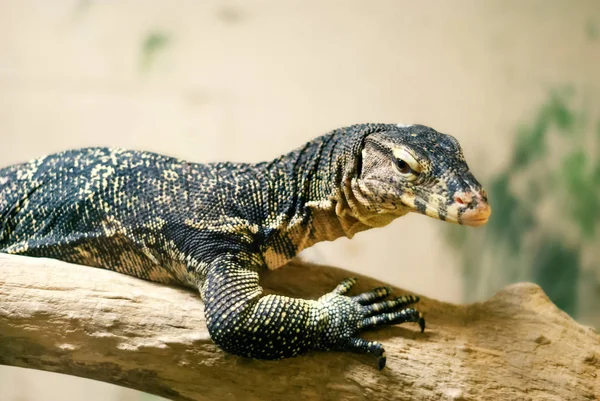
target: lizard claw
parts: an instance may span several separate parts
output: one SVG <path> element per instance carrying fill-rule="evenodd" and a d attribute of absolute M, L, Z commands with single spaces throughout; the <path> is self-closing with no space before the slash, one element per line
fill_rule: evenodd
<path fill-rule="evenodd" d="M 356 282 L 356 278 L 344 280 L 330 293 L 319 299 L 325 308 L 331 316 L 337 316 L 323 334 L 324 338 L 324 348 L 341 350 L 373 355 L 377 357 L 377 366 L 380 371 L 386 364 L 386 355 L 382 344 L 374 341 L 368 341 L 359 337 L 355 337 L 359 331 L 385 325 L 393 325 L 408 322 L 417 322 L 422 333 L 425 328 L 425 320 L 422 314 L 413 308 L 405 308 L 405 306 L 418 302 L 420 297 L 409 295 L 403 296 L 388 300 L 384 300 L 391 292 L 390 287 L 380 287 L 368 292 L 354 296 L 344 296 Z"/>
<path fill-rule="evenodd" d="M 385 367 L 386 363 L 386 358 L 385 353 L 384 351 L 383 355 L 378 358 L 377 365 L 379 371 L 380 371 Z"/>

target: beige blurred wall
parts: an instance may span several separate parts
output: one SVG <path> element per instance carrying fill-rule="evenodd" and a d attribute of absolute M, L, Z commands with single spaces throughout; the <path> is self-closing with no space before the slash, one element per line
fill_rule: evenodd
<path fill-rule="evenodd" d="M 600 3 L 596 1 L 441 1 L 424 4 L 412 1 L 177 1 L 140 0 L 20 1 L 0 0 L 0 165 L 6 165 L 67 148 L 102 145 L 152 150 L 197 161 L 256 161 L 270 159 L 336 127 L 362 122 L 423 123 L 460 138 L 474 174 L 485 177 L 504 166 L 516 126 L 543 101 L 554 85 L 573 84 L 600 91 L 600 47 L 588 38 L 590 27 L 600 26 Z M 460 301 L 463 291 L 459 267 L 442 240 L 441 223 L 421 216 L 408 216 L 386 228 L 359 234 L 355 239 L 319 244 L 306 252 L 306 258 L 368 274 L 416 292 L 449 301 Z M 37 373 L 25 376 L 21 370 L 0 368 L 0 401 L 90 398 L 87 382 L 60 379 Z M 165 39 L 150 61 L 144 58 L 144 43 L 152 36 Z M 132 393 L 114 393 L 102 395 L 100 399 L 139 399 Z M 99 384 L 94 391 L 107 388 Z"/>

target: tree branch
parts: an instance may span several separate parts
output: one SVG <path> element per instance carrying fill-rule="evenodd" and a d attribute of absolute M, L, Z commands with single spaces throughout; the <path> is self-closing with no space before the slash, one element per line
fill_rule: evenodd
<path fill-rule="evenodd" d="M 332 352 L 312 352 L 304 356 L 278 361 L 259 361 L 240 358 L 224 353 L 210 340 L 203 315 L 203 307 L 197 293 L 155 284 L 105 270 L 73 265 L 52 260 L 0 255 L 0 364 L 52 371 L 99 380 L 141 390 L 175 400 L 236 399 L 281 399 L 289 397 L 308 399 L 395 399 L 510 400 L 519 399 L 592 400 L 600 394 L 600 336 L 592 329 L 578 324 L 552 304 L 538 286 L 531 284 L 511 285 L 486 302 L 463 306 L 423 299 L 418 308 L 426 314 L 428 328 L 422 335 L 414 325 L 395 326 L 366 333 L 365 337 L 383 342 L 388 356 L 388 365 L 381 373 L 375 369 L 375 360 L 367 356 Z M 267 291 L 305 298 L 315 298 L 332 289 L 340 280 L 354 274 L 338 269 L 293 262 L 286 268 L 264 274 L 260 280 Z M 363 277 L 355 291 L 365 291 L 382 283 Z"/>

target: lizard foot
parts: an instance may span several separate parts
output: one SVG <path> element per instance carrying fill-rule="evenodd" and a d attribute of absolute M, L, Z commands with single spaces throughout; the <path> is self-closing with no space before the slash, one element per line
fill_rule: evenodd
<path fill-rule="evenodd" d="M 392 293 L 390 287 L 378 287 L 371 291 L 356 296 L 350 297 L 344 295 L 349 291 L 356 282 L 357 278 L 350 278 L 343 281 L 330 293 L 319 299 L 329 314 L 329 323 L 324 333 L 324 344 L 326 348 L 369 354 L 378 357 L 378 368 L 382 370 L 386 363 L 385 351 L 381 343 L 373 341 L 368 341 L 357 336 L 358 332 L 375 327 L 387 325 L 393 325 L 408 322 L 418 322 L 422 333 L 425 328 L 425 321 L 421 313 L 414 309 L 404 307 L 419 301 L 419 296 L 407 295 L 387 300 L 382 300 Z"/>

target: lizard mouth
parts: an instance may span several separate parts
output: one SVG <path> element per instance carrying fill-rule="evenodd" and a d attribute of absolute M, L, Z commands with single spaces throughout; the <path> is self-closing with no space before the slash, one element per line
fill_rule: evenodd
<path fill-rule="evenodd" d="M 466 210 L 460 215 L 458 220 L 459 224 L 477 227 L 486 224 L 491 214 L 491 209 L 490 205 L 486 202 L 479 202 L 476 207 Z"/>
<path fill-rule="evenodd" d="M 491 214 L 491 208 L 487 201 L 483 197 L 479 196 L 475 199 L 470 198 L 468 205 L 463 199 L 459 202 L 455 202 L 444 209 L 438 205 L 443 203 L 443 199 L 437 205 L 433 202 L 427 202 L 412 196 L 405 196 L 402 203 L 407 206 L 413 211 L 418 212 L 437 219 L 452 223 L 463 225 L 476 227 L 486 224 Z M 420 209 L 417 205 L 421 205 Z"/>

